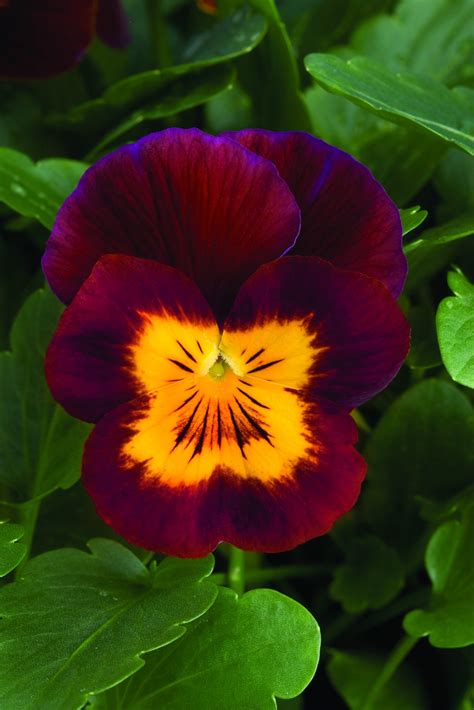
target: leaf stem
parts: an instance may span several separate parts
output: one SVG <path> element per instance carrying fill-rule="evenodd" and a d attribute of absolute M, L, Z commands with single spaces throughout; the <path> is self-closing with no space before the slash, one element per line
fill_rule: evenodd
<path fill-rule="evenodd" d="M 372 430 L 370 426 L 365 417 L 359 409 L 354 409 L 351 413 L 352 417 L 354 420 L 359 430 L 370 434 Z"/>
<path fill-rule="evenodd" d="M 245 552 L 237 547 L 231 546 L 230 549 L 230 554 L 228 572 L 227 578 L 229 586 L 239 595 L 243 594 L 245 587 Z"/>
<path fill-rule="evenodd" d="M 376 707 L 374 703 L 377 699 L 382 689 L 394 674 L 411 650 L 415 646 L 419 639 L 411 636 L 405 635 L 394 648 L 390 654 L 379 675 L 371 688 L 362 705 L 360 710 L 372 710 Z"/>
<path fill-rule="evenodd" d="M 22 541 L 26 546 L 26 553 L 22 561 L 15 571 L 15 579 L 19 576 L 24 566 L 30 557 L 33 540 L 37 521 L 41 504 L 41 499 L 37 498 L 18 507 L 19 513 L 19 523 L 24 527 L 25 531 Z"/>

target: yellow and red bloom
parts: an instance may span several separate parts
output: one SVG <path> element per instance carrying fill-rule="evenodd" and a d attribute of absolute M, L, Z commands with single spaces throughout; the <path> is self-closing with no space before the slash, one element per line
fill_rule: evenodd
<path fill-rule="evenodd" d="M 42 78 L 51 76 L 69 70 L 79 61 L 95 34 L 112 47 L 120 48 L 127 44 L 128 38 L 127 22 L 119 0 L 0 0 L 0 76 L 8 78 Z"/>
<path fill-rule="evenodd" d="M 168 129 L 117 150 L 90 168 L 59 212 L 42 264 L 52 289 L 67 305 L 47 355 L 46 372 L 53 395 L 72 415 L 97 424 L 84 449 L 83 480 L 102 517 L 127 539 L 141 546 L 179 556 L 202 556 L 224 540 L 244 549 L 281 552 L 327 531 L 356 501 L 367 465 L 354 448 L 357 434 L 349 412 L 387 385 L 397 372 L 408 350 L 409 328 L 396 302 L 406 275 L 398 210 L 367 170 L 348 155 L 306 134 L 247 131 L 212 138 L 197 130 Z"/>

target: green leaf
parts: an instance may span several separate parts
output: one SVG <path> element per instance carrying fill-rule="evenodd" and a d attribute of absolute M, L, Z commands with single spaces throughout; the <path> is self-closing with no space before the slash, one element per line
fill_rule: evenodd
<path fill-rule="evenodd" d="M 352 32 L 347 47 L 335 47 L 331 51 L 342 59 L 350 59 L 356 55 L 366 56 L 381 63 L 385 68 L 394 72 L 415 72 L 449 84 L 464 83 L 474 75 L 472 23 L 468 21 L 472 12 L 471 0 L 458 0 L 455 4 L 450 0 L 401 0 L 392 14 L 382 14 L 383 4 L 378 0 L 377 7 L 366 13 L 373 16 L 356 28 L 355 13 L 349 13 L 347 25 L 343 17 L 352 3 L 330 2 L 326 13 L 319 3 L 314 19 L 310 48 L 329 49 L 330 45 L 323 43 L 332 30 L 326 30 L 326 38 L 319 37 L 318 32 L 324 24 L 326 14 L 330 17 L 330 28 L 338 30 L 345 24 L 343 35 Z M 340 96 L 330 94 L 316 85 L 306 94 L 316 135 L 351 153 L 369 167 L 397 204 L 403 205 L 413 198 L 428 180 L 446 150 L 446 145 L 432 134 L 397 126 L 381 119 L 379 115 L 370 114 Z M 365 12 L 368 3 L 363 3 Z"/>
<path fill-rule="evenodd" d="M 426 609 L 412 611 L 405 617 L 404 626 L 407 632 L 413 636 L 428 636 L 431 644 L 443 648 L 457 648 L 474 644 L 474 567 L 472 563 L 474 556 L 474 503 L 464 511 L 460 521 L 454 519 L 438 528 L 430 540 L 426 554 L 426 567 L 432 583 L 432 597 Z"/>
<path fill-rule="evenodd" d="M 465 238 L 474 234 L 474 214 L 467 214 L 454 219 L 447 223 L 427 230 L 422 234 L 420 238 L 410 243 L 405 246 L 405 253 L 409 255 L 418 250 L 428 247 L 433 247 L 442 245 Z"/>
<path fill-rule="evenodd" d="M 472 26 L 472 7 L 471 0 L 458 0 L 454 3 L 450 0 L 401 0 L 392 14 L 376 15 L 361 25 L 351 37 L 351 46 L 357 54 L 364 54 L 380 61 L 389 69 L 395 72 L 408 70 L 420 74 L 426 75 L 446 84 L 467 83 L 474 75 L 474 34 Z"/>
<path fill-rule="evenodd" d="M 157 120 L 175 114 L 206 102 L 213 97 L 231 87 L 234 79 L 234 70 L 226 64 L 209 68 L 206 72 L 185 77 L 172 83 L 160 99 L 142 106 L 134 111 L 109 132 L 105 136 L 95 147 L 93 153 L 88 155 L 91 159 L 112 143 L 117 141 L 130 130 L 148 121 Z"/>
<path fill-rule="evenodd" d="M 417 205 L 412 207 L 400 210 L 400 215 L 402 222 L 403 234 L 404 236 L 415 229 L 424 222 L 429 213 L 425 210 L 422 210 L 419 205 Z"/>
<path fill-rule="evenodd" d="M 79 478 L 83 444 L 91 427 L 70 417 L 51 397 L 44 377 L 44 356 L 63 306 L 48 290 L 38 290 L 26 300 L 15 321 L 11 333 L 11 352 L 0 353 L 0 387 L 2 402 L 0 410 L 0 486 L 6 489 L 11 502 L 22 502 L 43 496 L 58 487 L 68 488 Z"/>
<path fill-rule="evenodd" d="M 407 256 L 409 269 L 405 289 L 408 294 L 417 288 L 425 281 L 427 281 L 453 261 L 458 253 L 463 250 L 464 245 L 463 241 L 474 233 L 474 213 L 470 212 L 439 226 L 429 229 L 422 233 L 419 239 L 405 245 L 405 252 Z"/>
<path fill-rule="evenodd" d="M 413 369 L 428 369 L 438 366 L 441 362 L 441 358 L 436 334 L 435 321 L 435 313 L 430 303 L 423 304 L 410 307 L 407 313 L 407 317 L 410 323 L 412 329 L 410 351 L 406 361 L 408 366 Z"/>
<path fill-rule="evenodd" d="M 79 179 L 87 167 L 85 163 L 64 159 L 46 159 L 35 164 L 25 155 L 17 151 L 6 148 L 0 148 L 0 200 L 17 212 L 22 215 L 35 218 L 47 228 L 51 228 L 57 212 L 62 203 L 76 186 Z"/>
<path fill-rule="evenodd" d="M 330 587 L 330 593 L 333 598 L 340 602 L 346 611 L 354 614 L 362 612 L 368 609 L 378 609 L 392 600 L 398 593 L 403 585 L 404 577 L 402 565 L 396 552 L 374 536 L 365 536 L 351 541 L 345 550 L 346 562 L 336 569 L 333 581 Z"/>
<path fill-rule="evenodd" d="M 9 523 L 4 521 L 0 521 L 0 577 L 7 575 L 19 565 L 26 553 L 26 545 L 18 541 L 24 536 L 24 529 L 21 525 Z"/>
<path fill-rule="evenodd" d="M 437 211 L 441 222 L 466 213 L 474 213 L 474 159 L 470 156 L 455 149 L 450 149 L 437 168 L 433 176 L 433 183 L 442 200 L 442 204 Z"/>
<path fill-rule="evenodd" d="M 462 86 L 450 90 L 434 80 L 412 74 L 394 74 L 376 62 L 366 57 L 357 57 L 344 61 L 333 55 L 311 54 L 306 57 L 305 64 L 308 71 L 326 90 L 341 95 L 365 109 L 394 122 L 419 127 L 449 143 L 452 143 L 474 156 L 474 91 Z"/>
<path fill-rule="evenodd" d="M 101 692 L 133 674 L 143 665 L 142 654 L 169 644 L 186 633 L 183 625 L 201 616 L 213 603 L 218 589 L 208 581 L 201 581 L 212 571 L 213 559 L 183 560 L 168 558 L 155 569 L 148 570 L 132 552 L 115 542 L 97 538 L 89 543 L 91 554 L 72 549 L 59 549 L 36 557 L 26 565 L 19 580 L 0 589 L 0 687 L 0 705 L 5 710 L 37 710 L 70 710 L 81 708 L 90 694 Z"/>
<path fill-rule="evenodd" d="M 221 589 L 214 605 L 208 613 L 191 626 L 182 640 L 165 650 L 157 652 L 147 658 L 145 667 L 124 686 L 119 687 L 115 695 L 104 699 L 100 707 L 112 708 L 125 707 L 129 710 L 181 710 L 191 707 L 195 710 L 208 710 L 212 708 L 269 710 L 276 707 L 275 697 L 286 699 L 294 697 L 302 692 L 313 676 L 318 662 L 320 639 L 318 626 L 308 611 L 293 600 L 275 591 L 263 589 L 253 590 L 238 598 L 230 589 Z"/>
<path fill-rule="evenodd" d="M 327 669 L 330 680 L 336 690 L 344 699 L 351 710 L 361 710 L 364 701 L 370 690 L 380 673 L 385 662 L 384 658 L 379 655 L 361 652 L 347 652 L 331 650 Z M 385 710 L 430 710 L 430 704 L 419 677 L 406 662 L 394 673 L 381 690 L 377 698 L 377 708 Z"/>
<path fill-rule="evenodd" d="M 249 0 L 252 7 L 264 16 L 268 24 L 268 33 L 258 50 L 255 59 L 246 66 L 241 63 L 239 75 L 245 90 L 251 95 L 259 124 L 274 130 L 296 130 L 311 131 L 311 123 L 307 108 L 301 93 L 299 71 L 292 45 L 285 26 L 280 17 L 278 8 L 275 0 Z"/>
<path fill-rule="evenodd" d="M 474 460 L 473 440 L 474 436 L 474 419 L 471 403 L 453 384 L 433 379 L 424 381 L 410 388 L 387 409 L 372 434 L 366 452 L 369 467 L 368 476 L 363 498 L 363 512 L 375 531 L 389 544 L 402 553 L 406 559 L 413 554 L 416 558 L 423 548 L 423 525 L 418 517 L 418 506 L 414 496 L 422 496 L 436 500 L 442 500 L 457 493 L 471 483 Z"/>
<path fill-rule="evenodd" d="M 448 273 L 448 283 L 455 296 L 446 298 L 439 304 L 436 316 L 436 323 L 441 356 L 446 367 L 453 380 L 463 385 L 474 388 L 474 287 L 460 271 Z"/>
<path fill-rule="evenodd" d="M 63 126 L 84 131 L 88 137 L 93 134 L 101 138 L 105 132 L 119 123 L 128 128 L 139 123 L 142 109 L 153 117 L 166 116 L 194 105 L 200 100 L 204 101 L 212 95 L 211 87 L 223 89 L 229 82 L 229 70 L 207 71 L 212 67 L 229 62 L 250 52 L 260 43 L 266 32 L 267 24 L 264 18 L 247 8 L 242 8 L 221 22 L 215 23 L 210 31 L 199 35 L 190 45 L 180 64 L 170 67 L 144 72 L 130 76 L 108 87 L 102 97 L 79 105 L 67 114 L 54 117 L 55 122 Z M 202 82 L 202 92 L 198 88 Z"/>
<path fill-rule="evenodd" d="M 305 97 L 310 113 L 314 134 L 339 148 L 348 152 L 368 166 L 396 203 L 402 205 L 408 203 L 419 191 L 430 177 L 446 150 L 445 145 L 431 134 L 422 134 L 417 130 L 395 125 L 371 114 L 342 97 L 329 93 L 319 86 L 315 85 L 305 92 Z"/>

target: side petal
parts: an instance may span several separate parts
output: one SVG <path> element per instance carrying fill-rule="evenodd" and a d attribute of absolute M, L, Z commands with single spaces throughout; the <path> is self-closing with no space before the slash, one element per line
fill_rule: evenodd
<path fill-rule="evenodd" d="M 6 78 L 44 78 L 63 72 L 71 68 L 78 62 L 94 35 L 97 6 L 97 0 L 41 0 L 24 0 L 20 2 L 10 0 L 5 7 L 0 7 L 0 76 Z"/>
<path fill-rule="evenodd" d="M 104 417 L 95 428 L 86 445 L 83 463 L 83 482 L 102 518 L 127 540 L 142 547 L 178 557 L 199 557 L 205 555 L 224 540 L 242 549 L 269 552 L 285 551 L 328 531 L 336 519 L 349 510 L 356 502 L 367 465 L 353 447 L 356 437 L 356 429 L 350 416 L 323 416 L 315 410 L 310 414 L 307 422 L 318 444 L 312 449 L 308 441 L 308 452 L 285 476 L 269 481 L 256 475 L 241 475 L 232 470 L 232 461 L 195 480 L 185 470 L 175 470 L 175 476 L 165 479 L 160 470 L 150 467 L 150 462 L 136 458 L 130 448 L 138 424 L 153 404 L 146 398 L 120 406 Z M 151 434 L 159 448 L 161 429 L 157 422 Z"/>
<path fill-rule="evenodd" d="M 120 0 L 99 0 L 97 19 L 97 33 L 101 40 L 113 48 L 122 49 L 129 43 L 130 39 L 128 23 L 128 19 L 124 11 Z"/>
<path fill-rule="evenodd" d="M 106 253 L 121 253 L 160 261 L 183 271 L 195 281 L 219 317 L 226 313 L 241 283 L 260 265 L 278 256 L 293 245 L 299 229 L 300 213 L 292 194 L 272 163 L 243 148 L 230 139 L 209 136 L 196 129 L 167 129 L 120 149 L 102 159 L 86 172 L 75 191 L 65 202 L 58 215 L 43 258 L 43 269 L 53 290 L 66 303 L 70 301 L 99 258 Z"/>
<path fill-rule="evenodd" d="M 244 379 L 265 380 L 296 391 L 305 388 L 309 397 L 327 412 L 339 413 L 357 407 L 389 384 L 400 368 L 408 352 L 410 327 L 394 299 L 380 282 L 360 273 L 341 270 L 318 258 L 290 256 L 263 266 L 244 284 L 224 325 L 221 348 L 234 370 Z M 309 382 L 305 384 L 309 372 Z"/>
<path fill-rule="evenodd" d="M 62 315 L 46 356 L 46 377 L 53 395 L 74 417 L 95 422 L 104 414 L 123 402 L 181 381 L 216 359 L 219 331 L 211 310 L 196 286 L 179 271 L 156 262 L 118 255 L 109 255 L 101 258 L 71 304 Z M 199 341 L 193 334 L 199 332 Z"/>
<path fill-rule="evenodd" d="M 244 146 L 274 163 L 294 194 L 302 212 L 301 233 L 292 253 L 321 257 L 342 268 L 360 272 L 379 279 L 396 298 L 400 294 L 406 277 L 407 267 L 402 248 L 402 230 L 398 209 L 366 167 L 347 154 L 305 133 L 299 132 L 280 133 L 254 129 L 226 134 Z"/>

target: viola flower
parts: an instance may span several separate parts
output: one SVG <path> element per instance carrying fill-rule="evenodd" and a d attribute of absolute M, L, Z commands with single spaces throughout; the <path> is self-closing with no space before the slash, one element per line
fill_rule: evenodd
<path fill-rule="evenodd" d="M 46 373 L 53 396 L 74 416 L 97 424 L 84 448 L 83 479 L 100 515 L 118 532 L 136 545 L 177 556 L 194 557 L 206 554 L 223 540 L 244 549 L 268 552 L 284 551 L 323 533 L 356 502 L 367 465 L 354 447 L 358 433 L 349 412 L 387 385 L 399 369 L 408 350 L 409 328 L 394 299 L 401 291 L 406 271 L 398 210 L 366 169 L 346 154 L 306 134 L 247 131 L 213 138 L 197 130 L 168 129 L 115 151 L 90 168 L 60 210 L 42 262 L 50 286 L 67 306 L 47 354 Z"/>
<path fill-rule="evenodd" d="M 105 42 L 115 48 L 121 48 L 128 43 L 128 31 L 126 18 L 119 0 L 0 0 L 0 76 L 8 78 L 42 78 L 52 76 L 71 69 L 79 60 L 96 33 Z"/>

